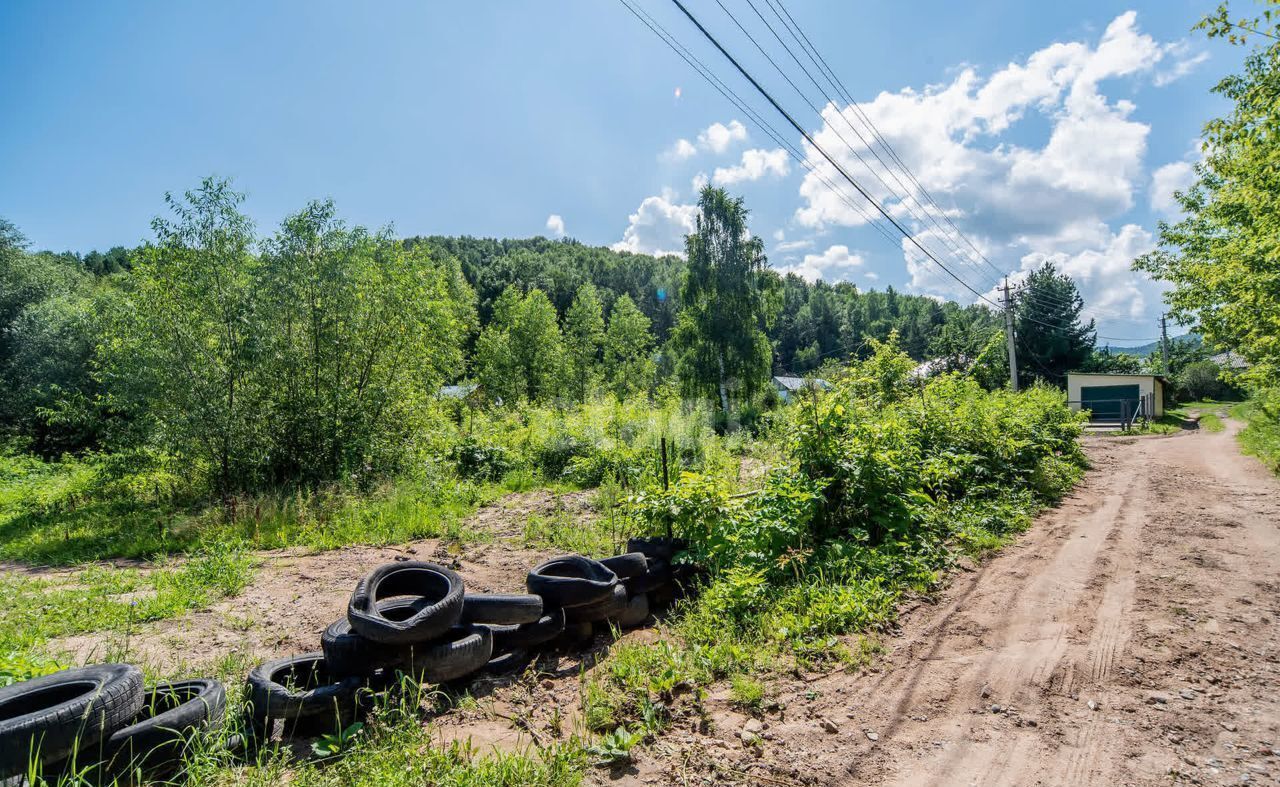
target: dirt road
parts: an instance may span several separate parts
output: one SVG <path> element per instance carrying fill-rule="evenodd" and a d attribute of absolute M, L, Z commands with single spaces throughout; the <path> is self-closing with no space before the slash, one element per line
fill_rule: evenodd
<path fill-rule="evenodd" d="M 1252 459 L 1240 455 L 1230 427 L 1220 434 L 1189 432 L 1165 438 L 1090 438 L 1086 446 L 1094 467 L 1072 497 L 1044 517 L 1014 546 L 977 569 L 958 576 L 937 604 L 913 609 L 875 673 L 801 681 L 791 688 L 788 719 L 771 723 L 761 760 L 746 770 L 744 783 L 793 782 L 851 785 L 963 785 L 1278 784 L 1280 775 L 1280 484 Z"/>

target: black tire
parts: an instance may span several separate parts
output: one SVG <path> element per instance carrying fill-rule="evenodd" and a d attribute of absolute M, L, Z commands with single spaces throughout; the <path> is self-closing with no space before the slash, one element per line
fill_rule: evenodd
<path fill-rule="evenodd" d="M 508 625 L 517 625 L 537 622 L 543 616 L 543 600 L 541 596 L 529 594 L 465 594 L 461 619 L 462 623 L 478 623 Z"/>
<path fill-rule="evenodd" d="M 408 673 L 424 682 L 437 684 L 459 679 L 478 671 L 493 657 L 493 631 L 487 626 L 479 624 L 464 624 L 450 630 L 441 640 L 416 646 L 407 666 Z"/>
<path fill-rule="evenodd" d="M 649 596 L 642 593 L 631 597 L 622 611 L 610 618 L 610 622 L 621 628 L 633 628 L 641 626 L 647 621 L 650 615 Z"/>
<path fill-rule="evenodd" d="M 626 609 L 628 598 L 627 590 L 622 584 L 615 586 L 610 596 L 601 601 L 591 604 L 565 609 L 566 624 L 591 623 L 608 619 L 616 616 Z"/>
<path fill-rule="evenodd" d="M 401 667 L 412 652 L 410 645 L 389 645 L 365 638 L 352 629 L 349 619 L 342 618 L 329 625 L 321 635 L 321 646 L 329 672 L 335 677 L 370 676 L 380 670 L 389 670 Z M 379 615 L 391 621 L 403 621 L 412 617 L 429 603 L 423 598 L 401 597 L 378 602 L 377 607 Z"/>
<path fill-rule="evenodd" d="M 357 696 L 365 681 L 360 677 L 337 678 L 331 674 L 322 653 L 311 653 L 262 663 L 253 668 L 248 675 L 248 712 L 256 730 L 267 738 L 271 737 L 276 721 L 283 721 L 286 734 L 312 729 L 333 730 L 342 728 L 354 720 L 357 708 Z"/>
<path fill-rule="evenodd" d="M 491 675 L 501 675 L 523 670 L 531 661 L 533 656 L 529 651 L 521 650 L 515 650 L 495 656 L 480 669 L 483 673 Z"/>
<path fill-rule="evenodd" d="M 609 598 L 618 582 L 617 575 L 599 562 L 576 554 L 554 558 L 536 566 L 528 575 L 526 582 L 529 592 L 543 597 L 545 608 L 568 608 L 590 604 Z"/>
<path fill-rule="evenodd" d="M 670 584 L 672 577 L 671 571 L 666 561 L 648 558 L 648 570 L 643 574 L 624 581 L 625 586 L 630 594 L 651 593 L 664 586 Z"/>
<path fill-rule="evenodd" d="M 638 537 L 627 540 L 627 552 L 639 552 L 650 558 L 663 561 L 669 563 L 677 553 L 688 548 L 686 539 L 661 537 Z"/>
<path fill-rule="evenodd" d="M 548 642 L 560 635 L 565 630 L 565 610 L 557 609 L 543 615 L 537 622 L 514 626 L 491 626 L 494 642 L 494 651 L 500 653 L 507 651 L 531 649 Z"/>
<path fill-rule="evenodd" d="M 460 576 L 448 568 L 426 562 L 409 561 L 382 565 L 359 581 L 348 605 L 348 618 L 354 631 L 368 639 L 385 644 L 410 644 L 428 641 L 443 634 L 458 622 L 462 611 L 464 584 Z M 422 606 L 415 614 L 403 621 L 390 620 L 379 613 L 377 603 L 396 596 L 410 596 L 422 600 Z"/>
<path fill-rule="evenodd" d="M 226 696 L 224 686 L 215 679 L 198 679 L 157 685 L 144 693 L 143 707 L 128 725 L 112 734 L 102 747 L 102 760 L 110 772 L 122 772 L 140 769 L 151 771 L 178 765 L 193 734 L 199 731 L 221 728 L 225 715 Z"/>
<path fill-rule="evenodd" d="M 24 772 L 35 761 L 45 764 L 62 760 L 78 748 L 92 747 L 128 723 L 141 709 L 143 698 L 143 675 L 137 667 L 124 664 L 104 664 L 71 669 L 0 688 L 0 778 Z"/>
<path fill-rule="evenodd" d="M 617 556 L 601 559 L 600 563 L 614 572 L 620 581 L 644 574 L 647 570 L 646 556 L 639 552 L 629 552 Z"/>
<path fill-rule="evenodd" d="M 590 623 L 566 624 L 564 631 L 551 645 L 556 648 L 563 650 L 577 649 L 592 641 L 594 634 L 594 625 Z"/>

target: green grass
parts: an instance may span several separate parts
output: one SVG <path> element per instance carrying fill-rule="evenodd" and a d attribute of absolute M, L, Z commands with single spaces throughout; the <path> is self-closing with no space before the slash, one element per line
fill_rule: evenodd
<path fill-rule="evenodd" d="M 105 565 L 90 565 L 64 576 L 45 578 L 10 572 L 0 573 L 0 597 L 5 598 L 0 610 L 0 685 L 57 669 L 59 654 L 49 652 L 50 640 L 78 634 L 100 633 L 102 647 L 91 656 L 91 661 L 128 660 L 130 636 L 144 623 L 165 619 L 206 606 L 217 599 L 239 593 L 253 577 L 252 557 L 244 551 L 221 543 L 204 547 L 184 559 L 165 561 L 147 568 L 121 568 Z"/>
<path fill-rule="evenodd" d="M 1266 392 L 1251 400 L 1233 405 L 1230 412 L 1232 417 L 1246 422 L 1246 427 L 1239 433 L 1238 438 L 1242 448 L 1245 452 L 1258 458 L 1273 472 L 1280 474 L 1280 392 Z"/>
<path fill-rule="evenodd" d="M 755 712 L 760 711 L 763 705 L 765 694 L 765 686 L 760 680 L 745 674 L 733 676 L 730 681 L 730 691 L 733 704 L 744 710 Z"/>
<path fill-rule="evenodd" d="M 615 555 L 621 539 L 613 529 L 611 520 L 606 517 L 589 517 L 575 516 L 565 510 L 558 510 L 546 515 L 534 513 L 527 516 L 523 532 L 523 539 L 526 546 L 534 548 L 551 548 L 568 553 L 576 553 L 594 557 Z"/>

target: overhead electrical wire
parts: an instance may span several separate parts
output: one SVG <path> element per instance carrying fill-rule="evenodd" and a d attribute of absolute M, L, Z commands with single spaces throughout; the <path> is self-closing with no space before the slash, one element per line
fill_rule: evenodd
<path fill-rule="evenodd" d="M 680 0 L 671 0 L 681 11 L 734 67 L 787 121 L 812 147 L 820 153 L 863 198 L 867 201 L 908 241 L 946 273 L 978 298 L 997 308 L 996 304 L 951 270 L 922 245 L 861 186 L 823 147 L 819 145 L 802 125 L 785 109 L 771 95 L 720 43 L 684 5 Z"/>

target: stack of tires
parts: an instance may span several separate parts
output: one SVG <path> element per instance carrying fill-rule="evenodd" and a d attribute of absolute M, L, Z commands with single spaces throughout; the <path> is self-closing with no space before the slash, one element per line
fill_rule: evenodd
<path fill-rule="evenodd" d="M 38 771 L 54 782 L 58 773 L 75 770 L 80 779 L 106 783 L 126 774 L 141 772 L 154 776 L 171 772 L 180 762 L 187 746 L 195 732 L 222 727 L 225 713 L 225 690 L 218 681 L 210 679 L 164 683 L 145 689 L 141 670 L 128 664 L 100 664 L 71 669 L 0 688 L 0 779 Z"/>
<path fill-rule="evenodd" d="M 319 652 L 267 662 L 250 671 L 247 688 L 250 729 L 259 740 L 335 732 L 356 720 L 372 695 L 393 685 L 401 674 L 421 683 L 448 684 L 481 674 L 499 674 L 524 668 L 539 650 L 580 647 L 591 640 L 597 627 L 633 628 L 644 624 L 655 610 L 679 597 L 691 576 L 671 567 L 671 558 L 684 544 L 668 539 L 632 539 L 625 554 L 599 561 L 572 554 L 545 561 L 527 574 L 525 594 L 467 594 L 462 577 L 446 567 L 426 562 L 407 561 L 381 565 L 358 583 L 348 603 L 347 615 L 325 628 Z"/>

